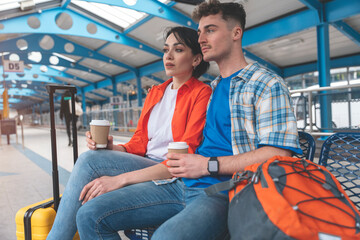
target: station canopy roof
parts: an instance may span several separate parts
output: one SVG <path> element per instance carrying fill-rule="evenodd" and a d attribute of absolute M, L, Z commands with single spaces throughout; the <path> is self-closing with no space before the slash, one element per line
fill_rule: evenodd
<path fill-rule="evenodd" d="M 4 60 L 24 61 L 25 68 L 23 73 L 4 72 L 2 80 L 4 84 L 0 84 L 0 95 L 5 83 L 9 89 L 10 107 L 20 110 L 35 107 L 48 102 L 48 96 L 44 86 L 48 83 L 71 84 L 78 88 L 78 97 L 85 100 L 88 105 L 108 103 L 111 96 L 132 97 L 139 100 L 145 95 L 149 87 L 163 82 L 169 78 L 165 75 L 162 59 L 162 49 L 164 42 L 164 32 L 168 27 L 181 25 L 196 29 L 198 24 L 191 19 L 191 14 L 196 5 L 202 0 L 84 0 L 0 0 L 0 54 Z M 329 46 L 329 63 L 331 68 L 354 66 L 360 65 L 360 0 L 355 0 L 227 0 L 222 2 L 239 2 L 243 4 L 247 13 L 246 27 L 243 39 L 243 49 L 248 62 L 256 61 L 285 78 L 308 72 L 317 71 L 320 51 Z M 213 80 L 219 73 L 216 63 L 211 62 L 211 68 L 199 79 L 206 82 Z M 329 33 L 329 42 L 321 33 Z"/>

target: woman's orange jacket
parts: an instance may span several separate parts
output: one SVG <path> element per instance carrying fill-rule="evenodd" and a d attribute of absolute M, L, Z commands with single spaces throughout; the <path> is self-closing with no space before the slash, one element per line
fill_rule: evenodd
<path fill-rule="evenodd" d="M 207 105 L 211 92 L 211 88 L 205 84 L 193 77 L 179 87 L 178 91 L 175 108 L 172 120 L 172 132 L 174 141 L 179 141 L 186 142 L 189 146 L 189 153 L 194 153 L 196 149 L 199 145 L 202 139 L 202 133 L 205 122 Z M 137 128 L 133 136 L 129 142 L 123 145 L 126 149 L 127 152 L 145 157 L 147 151 L 148 137 L 148 122 L 150 114 L 153 108 L 162 98 L 167 86 L 172 82 L 171 78 L 164 83 L 160 85 L 152 87 L 146 98 L 137 126 Z"/>

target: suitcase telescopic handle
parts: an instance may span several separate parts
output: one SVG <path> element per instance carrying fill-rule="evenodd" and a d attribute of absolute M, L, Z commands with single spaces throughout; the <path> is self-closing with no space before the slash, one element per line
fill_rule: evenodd
<path fill-rule="evenodd" d="M 76 122 L 75 101 L 75 94 L 77 90 L 75 86 L 68 85 L 48 84 L 46 88 L 49 94 L 50 112 L 51 139 L 52 159 L 52 170 L 53 186 L 54 208 L 56 212 L 59 205 L 60 200 L 59 185 L 58 166 L 57 159 L 56 136 L 55 120 L 54 113 L 54 93 L 58 90 L 68 90 L 71 94 L 72 119 L 73 133 L 73 149 L 74 165 L 78 157 L 77 134 Z"/>

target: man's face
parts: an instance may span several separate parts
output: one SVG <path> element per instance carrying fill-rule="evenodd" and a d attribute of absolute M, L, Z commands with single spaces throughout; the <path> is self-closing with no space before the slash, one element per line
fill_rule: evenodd
<path fill-rule="evenodd" d="M 215 15 L 211 15 L 201 18 L 199 22 L 198 32 L 199 36 L 198 42 L 200 43 L 201 48 L 203 55 L 204 61 L 215 61 L 217 62 L 224 58 L 228 55 L 231 50 L 232 38 L 232 31 L 228 29 L 227 23 L 222 17 L 220 13 Z"/>

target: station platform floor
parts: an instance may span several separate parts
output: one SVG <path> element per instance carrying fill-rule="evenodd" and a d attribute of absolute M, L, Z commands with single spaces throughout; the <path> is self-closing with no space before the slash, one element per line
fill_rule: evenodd
<path fill-rule="evenodd" d="M 52 197 L 52 180 L 51 173 L 52 169 L 51 160 L 51 147 L 50 128 L 25 126 L 24 129 L 24 148 L 22 144 L 21 130 L 18 126 L 18 143 L 16 143 L 16 135 L 10 135 L 10 143 L 8 146 L 6 136 L 1 136 L 0 157 L 0 240 L 16 240 L 16 231 L 15 216 L 17 211 L 21 208 L 48 198 Z M 65 129 L 60 129 L 56 131 L 57 139 L 57 148 L 59 172 L 60 193 L 62 193 L 69 177 L 73 166 L 73 148 L 68 146 L 68 139 Z M 85 143 L 85 131 L 78 131 L 78 151 L 79 155 L 83 152 L 88 150 Z M 126 143 L 131 137 L 121 136 L 111 133 L 114 137 L 114 143 Z"/>

